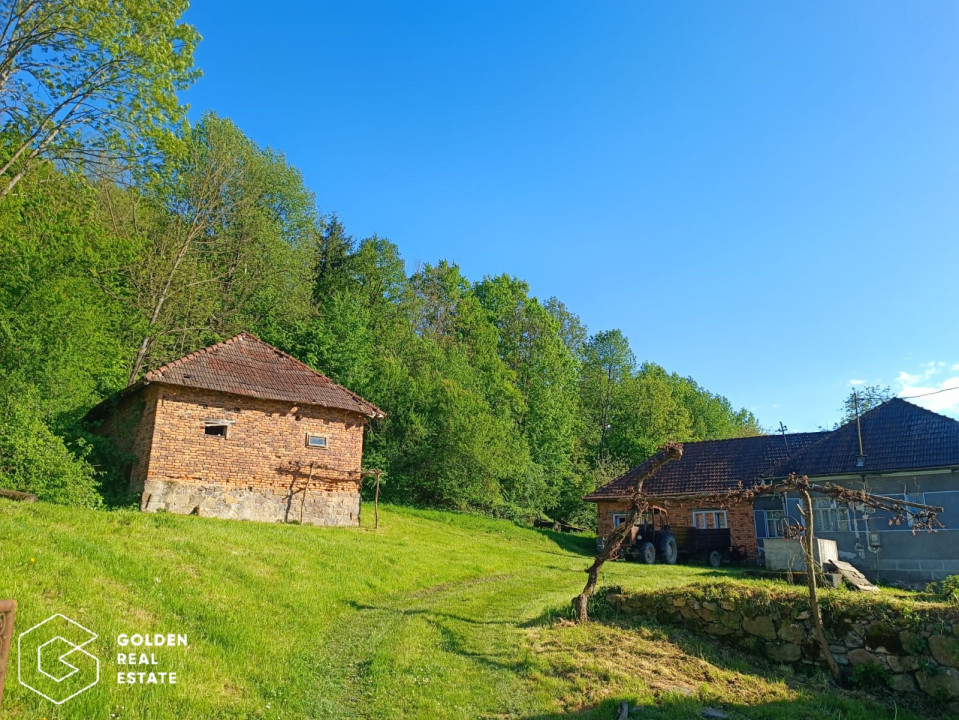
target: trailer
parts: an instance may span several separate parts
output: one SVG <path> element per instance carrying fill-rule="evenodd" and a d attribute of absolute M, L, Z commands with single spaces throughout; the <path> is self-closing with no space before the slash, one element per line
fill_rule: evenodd
<path fill-rule="evenodd" d="M 730 530 L 726 528 L 702 528 L 687 526 L 670 526 L 666 509 L 658 506 L 652 506 L 640 516 L 638 522 L 632 529 L 623 546 L 622 556 L 627 559 L 649 564 L 660 562 L 673 565 L 680 560 L 687 562 L 693 560 L 703 561 L 715 568 L 722 564 L 745 559 L 745 548 L 733 548 Z"/>

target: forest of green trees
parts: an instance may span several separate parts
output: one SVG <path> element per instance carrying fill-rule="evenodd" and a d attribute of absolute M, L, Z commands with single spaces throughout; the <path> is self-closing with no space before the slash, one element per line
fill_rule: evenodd
<path fill-rule="evenodd" d="M 651 362 L 639 363 L 620 330 L 590 331 L 561 300 L 533 298 L 526 283 L 508 274 L 471 281 L 451 259 L 408 269 L 396 245 L 383 237 L 353 238 L 338 217 L 325 211 L 281 152 L 258 146 L 230 121 L 211 113 L 190 124 L 177 97 L 197 77 L 192 58 L 198 35 L 180 20 L 186 3 L 160 0 L 81 3 L 3 0 L 11 18 L 0 37 L 0 487 L 31 491 L 50 501 L 88 505 L 124 502 L 116 454 L 82 420 L 89 408 L 164 362 L 247 329 L 382 407 L 389 415 L 368 429 L 364 464 L 386 470 L 384 496 L 392 501 L 490 512 L 514 517 L 544 514 L 575 521 L 586 517 L 581 496 L 623 469 L 648 457 L 660 443 L 756 434 L 756 418 L 718 395 Z"/>

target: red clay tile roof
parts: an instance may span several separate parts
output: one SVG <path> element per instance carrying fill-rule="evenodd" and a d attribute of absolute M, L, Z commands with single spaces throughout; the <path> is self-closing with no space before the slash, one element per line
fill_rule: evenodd
<path fill-rule="evenodd" d="M 355 412 L 373 418 L 386 416 L 382 410 L 296 359 L 247 332 L 243 332 L 227 340 L 194 352 L 145 374 L 142 384 L 154 382 L 208 390 L 258 398 L 316 405 Z"/>
<path fill-rule="evenodd" d="M 744 487 L 754 484 L 771 473 L 791 456 L 826 436 L 829 432 L 813 432 L 782 435 L 772 435 L 683 443 L 683 458 L 669 462 L 643 484 L 645 494 L 666 495 L 691 492 L 719 492 L 736 489 L 741 481 Z M 627 497 L 635 487 L 636 478 L 646 471 L 651 459 L 631 469 L 583 499 L 593 502 Z"/>
<path fill-rule="evenodd" d="M 820 441 L 806 448 L 782 466 L 777 475 L 784 476 L 791 472 L 811 476 L 819 476 L 883 472 L 959 466 L 959 422 L 925 409 L 901 399 L 895 398 L 861 415 L 860 421 L 865 459 L 862 467 L 857 467 L 859 448 L 856 421 L 851 422 L 828 434 Z"/>

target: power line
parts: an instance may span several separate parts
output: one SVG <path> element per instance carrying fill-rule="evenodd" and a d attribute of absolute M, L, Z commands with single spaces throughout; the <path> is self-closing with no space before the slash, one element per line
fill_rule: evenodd
<path fill-rule="evenodd" d="M 909 396 L 896 396 L 902 399 L 910 399 L 924 397 L 941 393 L 949 391 L 959 390 L 959 386 L 954 387 L 946 388 L 926 393 Z"/>

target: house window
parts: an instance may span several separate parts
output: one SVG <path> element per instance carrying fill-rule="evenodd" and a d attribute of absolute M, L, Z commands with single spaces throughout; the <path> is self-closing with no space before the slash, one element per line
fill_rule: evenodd
<path fill-rule="evenodd" d="M 907 493 L 903 496 L 905 501 L 919 504 L 923 504 L 923 497 L 922 493 Z M 908 518 L 907 523 L 909 528 L 914 527 L 915 519 L 911 514 Z"/>
<path fill-rule="evenodd" d="M 225 420 L 206 420 L 204 430 L 205 434 L 209 436 L 217 436 L 227 438 L 229 437 L 229 428 L 233 421 Z"/>
<path fill-rule="evenodd" d="M 617 513 L 612 515 L 613 528 L 618 528 L 626 519 L 626 514 Z"/>
<path fill-rule="evenodd" d="M 765 515 L 767 530 L 767 537 L 772 538 L 779 538 L 783 537 L 785 513 L 783 510 L 766 510 Z"/>
<path fill-rule="evenodd" d="M 849 516 L 847 504 L 828 497 L 813 498 L 813 506 L 816 532 L 843 532 L 849 530 Z"/>
<path fill-rule="evenodd" d="M 307 432 L 306 439 L 306 443 L 308 447 L 323 448 L 327 448 L 327 437 Z"/>
<path fill-rule="evenodd" d="M 945 511 L 939 515 L 940 522 L 944 524 L 945 528 L 954 530 L 959 529 L 959 491 L 953 490 L 948 491 L 943 491 L 925 492 L 924 497 L 926 503 L 944 507 Z"/>
<path fill-rule="evenodd" d="M 727 514 L 725 510 L 700 510 L 692 512 L 693 525 L 697 528 L 704 529 L 719 529 L 728 527 L 727 520 Z"/>

